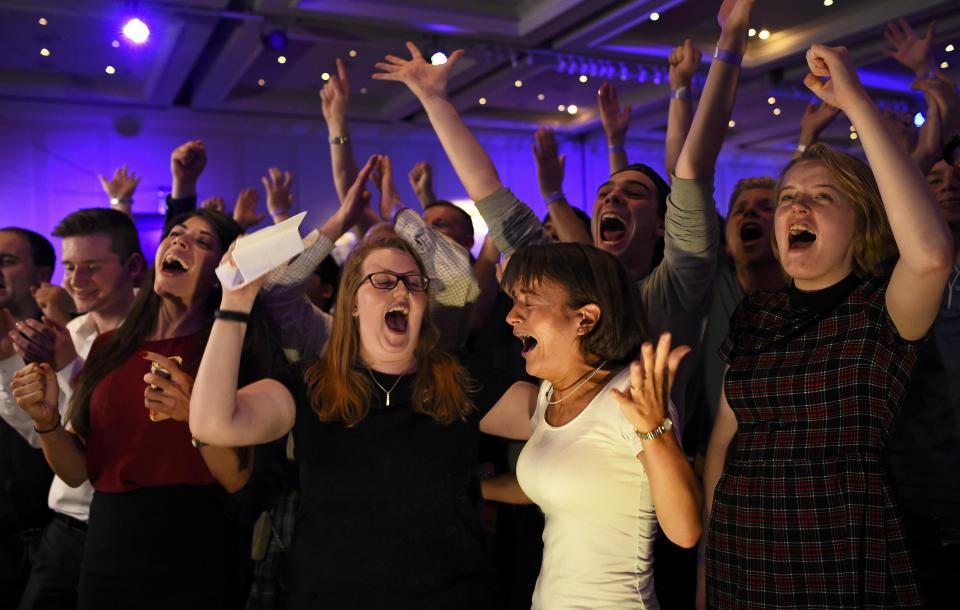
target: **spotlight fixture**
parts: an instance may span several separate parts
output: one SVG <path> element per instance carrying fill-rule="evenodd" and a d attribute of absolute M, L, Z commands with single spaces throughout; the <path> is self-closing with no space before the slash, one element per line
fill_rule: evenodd
<path fill-rule="evenodd" d="M 736 127 L 736 122 L 732 119 L 728 121 L 728 126 L 729 128 L 733 128 Z"/>
<path fill-rule="evenodd" d="M 123 25 L 122 30 L 122 34 L 129 40 L 135 44 L 142 44 L 146 42 L 150 35 L 150 30 L 146 23 L 138 18 L 132 18 Z"/>
<path fill-rule="evenodd" d="M 45 57 L 49 57 L 51 54 L 50 50 L 46 48 L 41 48 L 40 53 L 41 56 Z"/>
<path fill-rule="evenodd" d="M 448 57 L 446 53 L 441 49 L 437 49 L 431 54 L 430 59 L 430 63 L 433 65 L 441 65 L 447 63 Z"/>
<path fill-rule="evenodd" d="M 115 67 L 111 65 L 107 65 L 105 68 L 105 73 L 109 75 L 113 75 L 116 71 Z"/>
<path fill-rule="evenodd" d="M 940 68 L 944 70 L 948 69 L 949 68 L 949 64 L 947 61 L 943 61 L 940 65 Z"/>
<path fill-rule="evenodd" d="M 323 72 L 321 75 L 321 79 L 324 81 L 329 81 L 331 77 L 331 75 L 327 72 Z"/>
<path fill-rule="evenodd" d="M 658 21 L 660 18 L 660 14 L 657 12 L 652 12 L 649 17 L 651 21 Z"/>
<path fill-rule="evenodd" d="M 287 60 L 286 56 L 280 54 L 277 58 L 277 62 L 280 64 L 284 64 L 288 61 Z"/>
<path fill-rule="evenodd" d="M 770 105 L 774 105 L 776 102 L 776 98 L 772 96 L 771 96 L 767 98 L 767 103 Z"/>
<path fill-rule="evenodd" d="M 482 105 L 486 105 L 487 101 L 488 100 L 484 97 L 480 97 L 478 101 L 479 104 Z"/>
<path fill-rule="evenodd" d="M 514 86 L 517 88 L 519 88 L 523 86 L 523 84 L 522 80 L 518 80 L 520 79 L 516 80 L 515 79 Z"/>
<path fill-rule="evenodd" d="M 772 112 L 773 112 L 774 116 L 780 116 L 782 111 L 781 110 L 780 108 L 774 108 Z"/>
<path fill-rule="evenodd" d="M 945 52 L 953 52 L 955 49 L 954 45 L 952 44 L 948 44 L 945 48 Z"/>
<path fill-rule="evenodd" d="M 857 132 L 851 132 L 849 136 L 851 140 L 857 140 L 859 136 L 858 136 Z"/>
<path fill-rule="evenodd" d="M 48 25 L 48 22 L 46 18 L 42 17 L 41 16 L 38 20 L 38 23 L 40 26 L 44 26 Z"/>
<path fill-rule="evenodd" d="M 583 83 L 587 83 L 588 81 L 588 76 L 585 74 L 581 74 L 579 77 L 579 82 Z"/>

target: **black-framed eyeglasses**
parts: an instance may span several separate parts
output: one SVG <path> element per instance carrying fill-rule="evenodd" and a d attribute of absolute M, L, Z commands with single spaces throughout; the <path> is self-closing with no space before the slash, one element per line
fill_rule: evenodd
<path fill-rule="evenodd" d="M 426 291 L 429 284 L 429 278 L 419 273 L 411 273 L 402 275 L 385 271 L 368 274 L 361 283 L 362 284 L 369 281 L 374 288 L 382 290 L 392 290 L 401 280 L 409 292 L 422 292 Z"/>

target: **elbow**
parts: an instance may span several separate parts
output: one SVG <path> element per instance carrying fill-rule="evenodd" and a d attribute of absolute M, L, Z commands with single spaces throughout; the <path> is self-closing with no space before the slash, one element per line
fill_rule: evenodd
<path fill-rule="evenodd" d="M 675 531 L 670 531 L 665 529 L 665 533 L 670 541 L 679 546 L 687 549 L 695 547 L 698 543 L 702 534 L 702 523 L 698 517 L 695 521 L 688 524 L 681 528 L 675 528 Z"/>
<path fill-rule="evenodd" d="M 69 487 L 75 489 L 80 487 L 89 480 L 85 473 L 82 475 L 76 474 L 72 476 L 64 476 L 57 472 L 57 476 L 61 478 Z"/>

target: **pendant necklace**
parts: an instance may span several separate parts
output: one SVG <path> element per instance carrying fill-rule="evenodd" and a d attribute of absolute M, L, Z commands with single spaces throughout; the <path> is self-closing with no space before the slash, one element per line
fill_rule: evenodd
<path fill-rule="evenodd" d="M 546 399 L 546 405 L 554 405 L 562 403 L 565 400 L 575 395 L 578 390 L 598 373 L 607 362 L 608 361 L 603 361 L 582 381 L 569 393 L 565 396 L 557 400 Z M 554 389 L 551 385 L 550 396 L 551 398 L 554 394 L 555 387 Z"/>
<path fill-rule="evenodd" d="M 367 368 L 369 374 L 371 378 L 378 387 L 384 392 L 386 396 L 385 401 L 385 406 L 388 407 L 390 406 L 390 397 L 391 393 L 397 386 L 400 380 L 404 375 L 400 375 L 395 382 L 392 387 L 388 390 L 381 385 L 374 376 L 371 369 Z"/>

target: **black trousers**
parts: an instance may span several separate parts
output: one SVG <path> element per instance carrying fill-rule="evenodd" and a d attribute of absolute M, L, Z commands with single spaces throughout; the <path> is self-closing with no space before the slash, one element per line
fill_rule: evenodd
<path fill-rule="evenodd" d="M 956 584 L 960 571 L 960 516 L 949 519 L 941 519 L 905 513 L 904 521 L 915 562 L 924 599 L 925 608 L 932 610 L 956 607 Z"/>
<path fill-rule="evenodd" d="M 31 544 L 28 550 L 30 561 L 30 574 L 18 610 L 55 610 L 77 608 L 77 591 L 86 532 L 86 525 L 59 513 Z"/>

